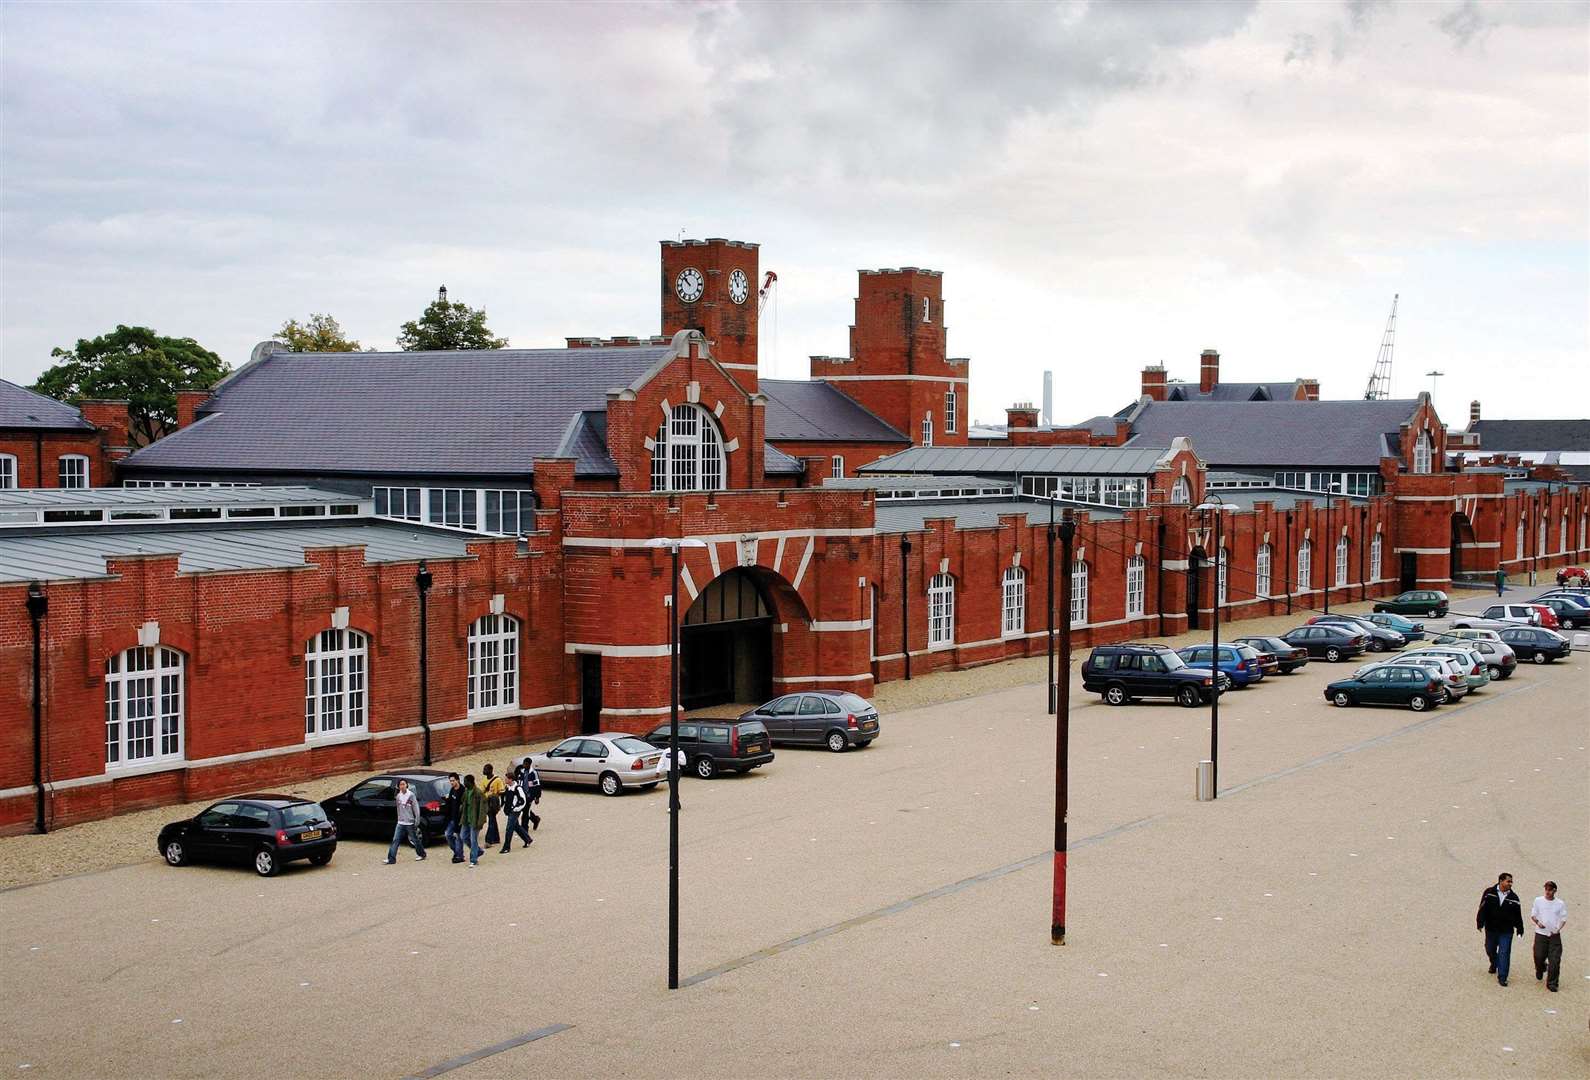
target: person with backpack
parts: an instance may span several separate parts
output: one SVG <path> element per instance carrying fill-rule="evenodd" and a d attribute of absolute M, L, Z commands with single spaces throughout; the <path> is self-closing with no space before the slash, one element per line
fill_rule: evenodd
<path fill-rule="evenodd" d="M 463 833 L 461 813 L 463 788 L 459 775 L 455 771 L 448 776 L 450 788 L 443 802 L 443 813 L 445 824 L 444 836 L 453 854 L 451 862 L 455 864 L 463 862 Z"/>
<path fill-rule="evenodd" d="M 467 840 L 470 852 L 469 859 L 470 869 L 475 867 L 482 852 L 480 844 L 480 830 L 486 818 L 486 799 L 479 787 L 473 774 L 464 775 L 460 804 L 461 847 L 463 841 Z"/>
<path fill-rule="evenodd" d="M 505 785 L 503 810 L 505 811 L 503 844 L 499 853 L 509 853 L 511 846 L 511 842 L 515 834 L 521 837 L 524 846 L 528 847 L 533 841 L 524 826 L 523 815 L 528 802 L 521 780 L 517 776 L 513 781 Z"/>
<path fill-rule="evenodd" d="M 502 778 L 495 775 L 493 765 L 487 762 L 483 767 L 483 794 L 486 800 L 487 826 L 484 840 L 488 847 L 500 842 L 497 816 L 501 809 L 505 784 Z"/>
<path fill-rule="evenodd" d="M 525 816 L 531 824 L 531 829 L 538 829 L 542 819 L 534 812 L 534 807 L 540 801 L 542 794 L 542 786 L 538 771 L 534 767 L 533 759 L 527 755 L 521 765 L 522 780 L 525 788 L 526 801 L 525 806 Z"/>

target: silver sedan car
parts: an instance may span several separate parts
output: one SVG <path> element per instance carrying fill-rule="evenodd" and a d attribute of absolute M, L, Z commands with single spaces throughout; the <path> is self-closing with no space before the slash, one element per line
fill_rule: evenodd
<path fill-rule="evenodd" d="M 531 756 L 543 782 L 597 787 L 607 796 L 618 796 L 627 788 L 651 789 L 667 776 L 663 753 L 659 749 L 637 737 L 626 733 L 602 733 L 569 737 L 546 753 Z"/>

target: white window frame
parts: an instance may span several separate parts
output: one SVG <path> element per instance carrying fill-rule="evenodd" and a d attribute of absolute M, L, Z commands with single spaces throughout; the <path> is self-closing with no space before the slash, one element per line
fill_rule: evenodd
<path fill-rule="evenodd" d="M 1335 550 L 1335 574 L 1333 587 L 1340 588 L 1347 586 L 1349 573 L 1350 545 L 1347 537 L 1344 535 L 1339 537 Z"/>
<path fill-rule="evenodd" d="M 1549 520 L 1546 514 L 1541 513 L 1536 540 L 1537 556 L 1545 556 L 1547 552 L 1547 535 L 1549 531 Z"/>
<path fill-rule="evenodd" d="M 92 485 L 89 457 L 79 454 L 68 454 L 59 456 L 57 464 L 58 487 L 71 490 L 89 489 Z M 75 482 L 80 477 L 76 475 L 78 469 L 68 470 L 69 465 L 80 466 L 81 483 Z M 68 484 L 69 479 L 75 481 Z"/>
<path fill-rule="evenodd" d="M 673 406 L 669 416 L 660 426 L 655 437 L 651 473 L 653 491 L 682 492 L 709 492 L 723 490 L 727 471 L 727 464 L 723 438 L 715 417 L 700 405 L 688 402 Z"/>
<path fill-rule="evenodd" d="M 1216 602 L 1218 606 L 1225 607 L 1229 602 L 1228 548 L 1221 547 L 1217 549 L 1216 564 Z"/>
<path fill-rule="evenodd" d="M 922 423 L 922 445 L 930 448 L 933 444 L 933 423 L 931 411 L 928 411 L 924 416 Z"/>
<path fill-rule="evenodd" d="M 1418 474 L 1426 474 L 1431 473 L 1433 444 L 1428 432 L 1421 432 L 1416 437 L 1413 456 L 1413 473 Z"/>
<path fill-rule="evenodd" d="M 1521 514 L 1517 522 L 1515 534 L 1515 559 L 1522 559 L 1525 557 L 1526 533 L 1526 526 L 1524 516 Z"/>
<path fill-rule="evenodd" d="M 467 642 L 467 670 L 466 703 L 468 716 L 515 711 L 519 706 L 520 674 L 520 622 L 513 615 L 489 613 L 478 618 L 470 625 Z"/>
<path fill-rule="evenodd" d="M 1172 504 L 1186 504 L 1191 502 L 1191 485 L 1185 475 L 1177 478 L 1171 489 L 1170 500 Z"/>
<path fill-rule="evenodd" d="M 924 305 L 922 323 L 931 323 L 931 297 L 923 297 Z"/>
<path fill-rule="evenodd" d="M 944 432 L 949 435 L 957 432 L 958 395 L 955 388 L 952 386 L 945 391 L 945 413 Z"/>
<path fill-rule="evenodd" d="M 1264 543 L 1257 549 L 1256 558 L 1255 591 L 1258 597 L 1267 597 L 1271 596 L 1272 582 L 1273 548 L 1270 544 Z"/>
<path fill-rule="evenodd" d="M 336 737 L 368 729 L 369 695 L 369 636 L 358 630 L 328 628 L 319 632 L 306 643 L 304 656 L 305 678 L 305 741 L 313 741 Z"/>
<path fill-rule="evenodd" d="M 1128 560 L 1126 576 L 1126 614 L 1128 618 L 1145 616 L 1146 612 L 1146 559 L 1140 555 L 1134 555 Z"/>
<path fill-rule="evenodd" d="M 0 490 L 9 490 L 16 489 L 19 485 L 18 459 L 15 455 L 7 454 L 0 454 Z"/>
<path fill-rule="evenodd" d="M 1559 554 L 1565 554 L 1568 550 L 1568 516 L 1565 509 L 1560 520 L 1559 537 Z"/>
<path fill-rule="evenodd" d="M 179 651 L 164 645 L 132 647 L 107 659 L 105 679 L 105 749 L 107 773 L 163 761 L 180 760 L 184 755 L 185 683 L 185 658 Z"/>
<path fill-rule="evenodd" d="M 941 649 L 953 646 L 955 634 L 955 578 L 947 573 L 939 573 L 931 579 L 928 591 L 928 644 L 930 649 Z"/>
<path fill-rule="evenodd" d="M 1583 549 L 1590 545 L 1586 543 L 1590 540 L 1590 521 L 1590 516 L 1582 512 L 1579 523 L 1579 540 L 1578 549 Z"/>
<path fill-rule="evenodd" d="M 845 474 L 845 461 L 843 456 L 834 454 L 831 458 L 831 477 L 838 479 L 844 478 Z"/>
<path fill-rule="evenodd" d="M 1370 580 L 1376 582 L 1380 581 L 1383 564 L 1383 544 L 1382 535 L 1377 532 L 1373 537 L 1370 548 Z"/>
<path fill-rule="evenodd" d="M 1297 553 L 1296 572 L 1296 582 L 1300 592 L 1307 592 L 1311 590 L 1312 567 L 1312 544 L 1310 540 L 1305 539 L 1300 542 Z"/>
<path fill-rule="evenodd" d="M 1073 563 L 1071 573 L 1071 622 L 1073 627 L 1084 626 L 1088 623 L 1089 606 L 1088 585 L 1089 571 L 1087 562 L 1077 558 Z"/>
<path fill-rule="evenodd" d="M 1006 638 L 1018 637 L 1025 632 L 1026 612 L 1026 589 L 1025 572 L 1020 568 L 1015 566 L 1006 568 L 1002 580 L 1002 624 L 1001 637 Z"/>

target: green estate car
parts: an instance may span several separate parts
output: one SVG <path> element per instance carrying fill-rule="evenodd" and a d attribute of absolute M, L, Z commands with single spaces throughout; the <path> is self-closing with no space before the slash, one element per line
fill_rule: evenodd
<path fill-rule="evenodd" d="M 1418 615 L 1430 617 L 1445 617 L 1449 612 L 1449 603 L 1447 594 L 1439 590 L 1409 590 L 1389 599 L 1377 602 L 1374 607 L 1375 613 L 1389 613 L 1401 615 Z"/>

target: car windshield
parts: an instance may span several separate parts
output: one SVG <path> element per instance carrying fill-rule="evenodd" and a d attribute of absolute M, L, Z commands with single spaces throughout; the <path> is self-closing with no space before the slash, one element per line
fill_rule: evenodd
<path fill-rule="evenodd" d="M 840 693 L 833 696 L 843 709 L 853 712 L 862 712 L 871 711 L 872 707 L 869 702 L 857 695 L 846 693 Z"/>
<path fill-rule="evenodd" d="M 1176 653 L 1169 650 L 1157 654 L 1164 663 L 1167 669 L 1172 671 L 1181 669 L 1188 666 L 1182 658 Z"/>
<path fill-rule="evenodd" d="M 613 745 L 620 750 L 631 755 L 640 755 L 655 752 L 656 748 L 646 741 L 631 737 L 613 739 Z"/>
<path fill-rule="evenodd" d="M 289 828 L 327 822 L 326 813 L 318 803 L 301 803 L 287 806 L 282 809 L 283 827 Z"/>

